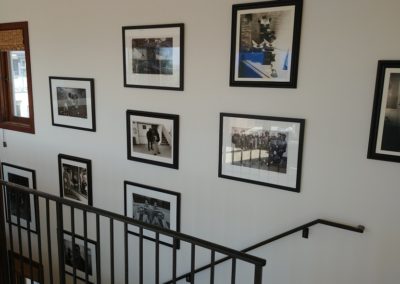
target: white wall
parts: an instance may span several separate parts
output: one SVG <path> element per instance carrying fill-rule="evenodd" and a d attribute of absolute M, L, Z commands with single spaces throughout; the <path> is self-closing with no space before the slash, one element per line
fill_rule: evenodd
<path fill-rule="evenodd" d="M 397 283 L 400 278 L 400 227 L 398 219 L 400 212 L 399 164 L 366 159 L 377 63 L 378 59 L 400 59 L 399 16 L 400 2 L 396 0 L 355 0 L 349 1 L 305 0 L 303 16 L 298 85 L 298 89 L 234 88 L 228 84 L 231 22 L 231 4 L 248 1 L 212 0 L 193 1 L 189 0 L 71 1 L 40 0 L 32 1 L 0 0 L 0 22 L 29 20 L 36 135 L 5 131 L 8 148 L 0 148 L 0 160 L 35 169 L 39 189 L 58 195 L 57 154 L 62 153 L 92 159 L 93 169 L 94 206 L 123 214 L 123 181 L 127 180 L 182 192 L 182 231 L 238 249 L 316 218 L 326 218 L 355 225 L 364 224 L 367 228 L 364 235 L 319 226 L 312 229 L 309 241 L 296 234 L 254 253 L 265 258 L 269 262 L 264 270 L 264 283 L 385 284 Z M 227 112 L 305 118 L 306 122 L 301 194 L 217 178 L 219 112 Z M 176 92 L 128 88 L 123 88 L 122 47 L 121 26 L 185 22 L 185 92 Z M 126 134 L 125 113 L 129 109 L 180 114 L 180 169 L 176 170 L 130 161 L 126 157 Z M 95 78 L 97 132 L 93 133 L 52 126 L 48 76 L 70 76 Z"/>

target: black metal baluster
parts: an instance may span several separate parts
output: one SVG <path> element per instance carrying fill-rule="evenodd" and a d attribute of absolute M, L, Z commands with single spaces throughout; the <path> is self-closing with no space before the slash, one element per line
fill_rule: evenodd
<path fill-rule="evenodd" d="M 65 284 L 65 272 L 64 251 L 64 231 L 63 233 L 64 228 L 63 221 L 63 205 L 58 201 L 56 201 L 57 222 L 58 242 L 59 267 L 59 272 L 60 282 L 61 284 Z"/>
<path fill-rule="evenodd" d="M 21 224 L 20 205 L 19 207 L 20 203 L 21 194 L 19 190 L 17 190 L 16 193 L 16 202 L 15 206 L 17 207 L 17 229 L 18 235 L 19 253 L 19 257 L 20 271 L 21 275 L 25 275 L 23 261 L 23 256 L 22 239 L 21 228 Z"/>
<path fill-rule="evenodd" d="M 38 280 L 39 278 L 39 283 L 44 283 L 44 279 L 41 278 L 44 276 L 43 270 L 42 272 L 43 267 L 42 248 L 41 228 L 40 215 L 39 201 L 39 197 L 38 196 L 34 196 L 35 214 L 35 218 L 37 229 L 36 227 L 37 235 L 38 251 L 40 268 L 39 271 Z"/>
<path fill-rule="evenodd" d="M 191 246 L 191 271 L 190 276 L 191 280 L 191 284 L 194 284 L 195 282 L 195 271 L 194 273 L 195 269 L 195 244 L 192 243 Z"/>
<path fill-rule="evenodd" d="M 8 186 L 6 188 L 7 212 L 9 220 L 8 223 L 10 239 L 10 244 L 11 256 L 13 260 L 14 258 L 14 245 L 13 230 L 12 223 L 11 204 L 11 192 Z M 12 266 L 13 267 L 15 267 L 15 263 L 13 261 Z"/>
<path fill-rule="evenodd" d="M 140 227 L 139 232 L 139 283 L 142 284 L 143 284 L 143 229 L 144 228 Z"/>
<path fill-rule="evenodd" d="M 0 224 L 0 232 L 1 236 L 0 241 L 5 246 L 1 245 L 0 246 L 3 250 L 0 251 L 0 253 L 2 258 L 1 263 L 1 264 L 5 266 L 3 267 L 4 271 L 3 277 L 0 281 L 3 281 L 7 283 L 12 282 L 9 278 L 10 268 L 9 258 L 7 248 L 6 226 L 6 219 L 4 215 L 7 211 L 6 210 L 6 197 L 7 195 L 5 186 L 1 186 L 0 191 Z"/>
<path fill-rule="evenodd" d="M 114 274 L 114 221 L 111 217 L 110 220 L 110 260 L 111 278 L 111 284 L 114 284 L 115 277 Z"/>
<path fill-rule="evenodd" d="M 84 229 L 84 248 L 85 266 L 85 279 L 86 283 L 89 283 L 88 266 L 88 250 L 87 233 L 87 211 L 85 210 L 83 210 Z M 93 263 L 92 264 L 93 266 Z"/>
<path fill-rule="evenodd" d="M 254 283 L 255 284 L 262 284 L 262 273 L 263 267 L 258 265 L 255 265 Z"/>
<path fill-rule="evenodd" d="M 28 247 L 28 252 L 29 260 L 28 258 L 29 264 L 29 272 L 31 283 L 33 284 L 33 275 L 32 256 L 32 249 L 31 230 L 31 224 L 30 226 L 31 221 L 27 219 L 26 221 L 27 225 L 27 229 Z M 23 193 L 23 196 L 27 196 L 28 197 L 27 199 L 30 204 L 30 199 L 31 197 L 29 193 Z M 30 215 L 31 212 L 26 212 L 26 213 Z M 33 216 L 32 215 L 30 219 L 33 220 Z M 30 208 L 30 205 L 29 207 L 26 208 Z"/>
<path fill-rule="evenodd" d="M 235 284 L 236 274 L 236 258 L 232 258 L 232 271 L 231 280 L 231 284 Z"/>
<path fill-rule="evenodd" d="M 172 283 L 176 284 L 177 270 L 177 241 L 174 236 L 173 239 L 173 259 L 172 276 Z"/>
<path fill-rule="evenodd" d="M 159 251 L 160 247 L 159 238 L 159 234 L 160 233 L 156 232 L 155 241 L 155 284 L 159 284 Z"/>
<path fill-rule="evenodd" d="M 75 284 L 77 283 L 76 270 L 76 265 L 75 260 L 77 259 L 75 253 L 76 255 L 75 248 L 75 210 L 73 206 L 70 206 L 71 212 L 70 211 L 71 225 L 71 237 L 72 245 L 71 243 L 72 256 L 71 263 L 73 271 L 73 283 Z"/>
<path fill-rule="evenodd" d="M 101 248 L 100 229 L 100 218 L 99 214 L 96 213 L 96 238 L 97 242 L 96 261 L 97 280 L 97 284 L 101 284 Z"/>
<path fill-rule="evenodd" d="M 128 239 L 127 226 L 128 226 L 127 223 L 124 223 L 124 242 L 125 260 L 125 284 L 128 284 L 129 282 L 129 257 L 128 259 L 129 253 L 128 255 L 129 249 Z"/>
<path fill-rule="evenodd" d="M 213 250 L 212 249 L 211 254 L 210 275 L 210 284 L 214 284 L 215 270 L 215 251 Z"/>
<path fill-rule="evenodd" d="M 49 199 L 46 198 L 46 212 L 47 238 L 48 253 L 49 269 L 49 275 L 50 283 L 54 283 L 53 280 L 53 273 L 52 258 L 51 239 L 51 235 L 50 226 L 51 228 L 50 219 L 50 212 Z"/>

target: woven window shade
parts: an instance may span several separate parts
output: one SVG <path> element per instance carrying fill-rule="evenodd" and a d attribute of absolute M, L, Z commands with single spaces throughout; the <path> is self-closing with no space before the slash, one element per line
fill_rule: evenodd
<path fill-rule="evenodd" d="M 19 29 L 15 29 L 17 30 L 0 30 L 0 51 L 25 50 L 23 49 L 25 49 L 23 37 L 23 30 Z"/>

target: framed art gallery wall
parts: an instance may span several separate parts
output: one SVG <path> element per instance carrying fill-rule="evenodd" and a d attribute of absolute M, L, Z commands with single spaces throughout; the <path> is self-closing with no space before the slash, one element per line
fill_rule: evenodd
<path fill-rule="evenodd" d="M 367 233 L 360 235 L 318 226 L 311 230 L 311 239 L 306 241 L 297 235 L 254 252 L 258 256 L 267 258 L 268 264 L 264 269 L 264 283 L 319 283 L 330 284 L 345 283 L 360 284 L 397 283 L 400 276 L 398 265 L 400 261 L 400 228 L 398 224 L 400 193 L 398 179 L 399 163 L 367 159 L 378 60 L 400 60 L 400 39 L 398 35 L 400 2 L 395 0 L 369 1 L 362 0 L 342 1 L 303 0 L 300 48 L 296 88 L 235 87 L 229 85 L 230 71 L 232 5 L 251 2 L 238 0 L 102 1 L 18 1 L 2 0 L 0 12 L 0 22 L 27 20 L 29 24 L 33 95 L 35 111 L 35 136 L 6 130 L 4 134 L 8 147 L 0 147 L 0 161 L 36 170 L 37 189 L 59 196 L 58 153 L 90 159 L 92 167 L 93 206 L 124 215 L 124 180 L 181 194 L 180 231 L 234 248 L 240 249 L 317 218 L 326 218 L 345 223 L 366 225 Z M 305 119 L 300 192 L 293 192 L 267 186 L 218 177 L 220 113 Z M 124 87 L 122 27 L 173 24 L 184 23 L 184 91 Z M 179 170 L 127 159 L 126 110 L 179 115 Z M 96 132 L 52 126 L 49 80 L 50 76 L 94 79 L 95 91 Z M 123 264 L 116 266 L 116 282 L 123 282 Z M 178 253 L 181 259 L 188 259 L 188 250 L 183 244 Z M 196 283 L 207 283 L 208 272 L 196 277 Z M 250 272 L 242 268 L 238 273 L 237 283 L 245 283 L 240 278 Z M 152 280 L 151 257 L 144 275 Z M 100 269 L 104 271 L 103 282 L 107 279 L 107 262 L 103 261 Z M 209 260 L 209 255 L 196 250 L 199 260 Z M 170 275 L 169 267 L 161 267 L 163 275 Z M 100 257 L 107 259 L 108 253 L 103 250 Z M 91 240 L 96 241 L 92 231 L 88 233 Z M 226 283 L 225 279 L 217 279 L 216 283 Z M 221 265 L 221 276 L 227 267 Z M 154 242 L 144 242 L 150 248 Z"/>

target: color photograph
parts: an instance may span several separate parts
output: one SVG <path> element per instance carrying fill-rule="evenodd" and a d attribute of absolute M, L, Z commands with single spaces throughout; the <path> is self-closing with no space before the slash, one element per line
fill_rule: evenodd
<path fill-rule="evenodd" d="M 233 32 L 231 58 L 231 86 L 237 86 L 282 87 L 296 87 L 300 35 L 301 13 L 302 1 L 269 1 L 265 2 L 233 5 L 233 15 L 232 24 Z"/>

